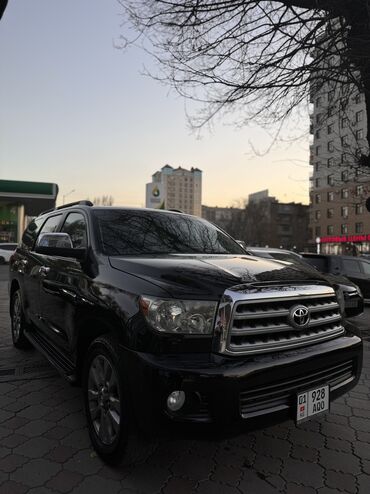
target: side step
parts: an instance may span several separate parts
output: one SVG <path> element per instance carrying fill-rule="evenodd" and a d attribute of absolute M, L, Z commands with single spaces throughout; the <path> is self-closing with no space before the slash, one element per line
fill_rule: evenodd
<path fill-rule="evenodd" d="M 74 364 L 68 359 L 59 352 L 41 333 L 34 329 L 33 331 L 26 331 L 25 335 L 30 341 L 34 347 L 44 355 L 47 359 L 65 379 L 72 383 L 76 382 L 77 379 L 76 374 L 76 370 Z"/>

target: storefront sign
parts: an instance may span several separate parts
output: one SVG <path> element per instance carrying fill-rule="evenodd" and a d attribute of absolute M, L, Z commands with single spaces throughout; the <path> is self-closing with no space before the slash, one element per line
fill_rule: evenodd
<path fill-rule="evenodd" d="M 348 242 L 352 243 L 361 242 L 365 242 L 370 241 L 370 234 L 363 234 L 361 235 L 351 235 L 331 236 L 321 237 L 320 239 L 320 243 L 346 243 Z"/>

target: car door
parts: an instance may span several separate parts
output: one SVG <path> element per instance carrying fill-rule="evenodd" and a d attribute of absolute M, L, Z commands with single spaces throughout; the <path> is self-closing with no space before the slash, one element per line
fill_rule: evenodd
<path fill-rule="evenodd" d="M 40 298 L 42 319 L 49 338 L 61 353 L 70 354 L 71 335 L 73 334 L 73 329 L 75 312 L 81 298 L 81 288 L 85 275 L 82 269 L 80 261 L 72 257 L 45 256 L 45 265 L 46 271 L 43 276 L 42 282 L 40 288 Z M 66 215 L 61 228 L 60 232 L 69 234 L 71 239 L 73 248 L 79 249 L 87 248 L 87 224 L 85 216 L 80 212 L 71 212 Z"/>
<path fill-rule="evenodd" d="M 42 325 L 41 319 L 40 298 L 40 284 L 42 276 L 41 268 L 45 263 L 45 256 L 35 252 L 36 241 L 40 233 L 52 233 L 57 230 L 63 214 L 57 214 L 46 218 L 36 218 L 29 226 L 26 230 L 23 237 L 21 247 L 18 251 L 16 265 L 18 276 L 22 278 L 23 282 L 21 283 L 27 314 L 33 323 L 40 329 Z"/>
<path fill-rule="evenodd" d="M 366 274 L 361 266 L 366 262 L 356 258 L 352 259 L 342 259 L 342 274 L 352 281 L 354 283 L 359 286 L 365 298 L 370 298 L 370 273 Z"/>

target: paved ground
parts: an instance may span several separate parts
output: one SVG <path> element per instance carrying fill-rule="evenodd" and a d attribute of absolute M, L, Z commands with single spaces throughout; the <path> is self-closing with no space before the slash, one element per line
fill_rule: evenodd
<path fill-rule="evenodd" d="M 216 440 L 205 436 L 201 440 L 185 439 L 164 439 L 143 464 L 132 468 L 115 470 L 105 466 L 93 452 L 88 437 L 79 389 L 71 387 L 60 378 L 36 351 L 20 352 L 10 347 L 6 281 L 0 281 L 0 494 L 46 493 L 107 494 L 189 494 L 270 494 L 274 493 L 303 494 L 351 493 L 368 494 L 370 490 L 370 341 L 370 317 L 361 317 L 362 327 L 369 340 L 365 345 L 364 369 L 360 382 L 354 390 L 333 404 L 331 413 L 319 419 L 308 422 L 298 428 L 291 422 L 227 440 Z M 0 280 L 6 280 L 6 273 L 1 266 Z"/>

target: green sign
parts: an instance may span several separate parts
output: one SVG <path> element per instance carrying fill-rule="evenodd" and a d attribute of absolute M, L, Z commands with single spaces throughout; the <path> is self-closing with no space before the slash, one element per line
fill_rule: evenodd
<path fill-rule="evenodd" d="M 34 182 L 18 181 L 0 180 L 0 194 L 13 195 L 45 196 L 57 197 L 58 190 L 58 186 L 52 183 Z"/>

